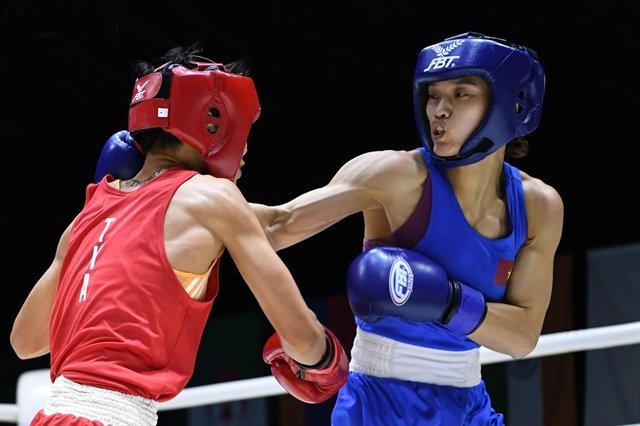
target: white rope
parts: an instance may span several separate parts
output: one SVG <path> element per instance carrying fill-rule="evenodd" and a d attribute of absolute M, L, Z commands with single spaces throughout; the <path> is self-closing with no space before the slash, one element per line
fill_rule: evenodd
<path fill-rule="evenodd" d="M 640 321 L 623 324 L 547 334 L 541 336 L 536 347 L 525 359 L 534 358 L 565 353 L 630 345 L 640 344 Z M 271 375 L 257 378 L 186 388 L 174 399 L 159 404 L 158 411 L 164 411 L 225 402 L 239 400 L 279 395 L 287 393 Z M 513 361 L 509 356 L 482 347 L 480 353 L 481 364 L 486 364 Z M 6 404 L 0 403 L 0 422 L 17 423 L 19 411 L 16 404 Z"/>
<path fill-rule="evenodd" d="M 184 389 L 180 394 L 173 399 L 169 401 L 161 403 L 158 407 L 159 411 L 179 409 L 196 406 L 212 404 L 232 401 L 285 394 L 286 392 L 272 375 L 262 377 L 188 388 Z"/>
<path fill-rule="evenodd" d="M 581 351 L 636 344 L 640 343 L 640 321 L 623 324 L 563 332 L 552 333 L 541 336 L 537 345 L 534 349 L 525 359 Z M 480 352 L 480 359 L 482 364 L 488 364 L 515 360 L 509 356 L 481 347 Z"/>
<path fill-rule="evenodd" d="M 636 344 L 640 343 L 640 321 L 630 323 L 587 329 L 547 334 L 541 336 L 536 347 L 525 359 L 578 351 Z M 242 380 L 228 383 L 215 384 L 185 389 L 175 398 L 160 404 L 159 410 L 170 410 L 202 405 L 252 398 L 285 394 L 286 392 L 272 376 L 267 376 L 262 378 Z M 501 362 L 514 361 L 512 357 L 481 347 L 480 358 L 482 364 L 488 364 Z"/>
<path fill-rule="evenodd" d="M 0 422 L 14 423 L 15 424 L 18 420 L 18 408 L 16 404 L 0 403 Z"/>

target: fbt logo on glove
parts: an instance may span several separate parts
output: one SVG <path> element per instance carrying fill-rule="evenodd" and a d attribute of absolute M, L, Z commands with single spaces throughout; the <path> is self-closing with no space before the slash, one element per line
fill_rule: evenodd
<path fill-rule="evenodd" d="M 391 298 L 394 304 L 398 306 L 401 306 L 407 302 L 413 289 L 414 274 L 408 262 L 403 259 L 399 258 L 392 263 L 389 274 L 389 290 Z"/>

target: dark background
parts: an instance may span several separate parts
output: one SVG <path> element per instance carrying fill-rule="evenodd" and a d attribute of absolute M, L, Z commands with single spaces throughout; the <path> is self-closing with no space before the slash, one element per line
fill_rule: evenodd
<path fill-rule="evenodd" d="M 638 221 L 638 74 L 633 65 L 638 61 L 638 7 L 635 1 L 563 1 L 545 5 L 534 2 L 511 2 L 508 10 L 486 2 L 377 2 L 351 1 L 295 2 L 295 6 L 277 2 L 158 1 L 150 2 L 80 1 L 4 1 L 2 9 L 2 87 L 3 199 L 2 219 L 5 281 L 0 331 L 2 354 L 0 402 L 14 403 L 16 378 L 25 370 L 48 367 L 48 357 L 20 362 L 10 348 L 8 338 L 14 318 L 29 290 L 51 261 L 59 235 L 83 204 L 85 186 L 93 177 L 95 162 L 107 137 L 126 126 L 128 102 L 133 85 L 130 64 L 137 59 L 154 60 L 172 46 L 202 41 L 206 55 L 220 62 L 249 58 L 263 112 L 251 131 L 240 187 L 250 201 L 276 204 L 312 188 L 324 185 L 345 161 L 365 151 L 381 149 L 411 149 L 419 145 L 413 117 L 411 85 L 416 56 L 423 47 L 464 31 L 476 31 L 518 42 L 537 50 L 546 69 L 547 88 L 541 126 L 530 138 L 530 156 L 514 164 L 557 188 L 565 202 L 565 228 L 559 252 L 581 256 L 589 248 L 640 241 Z M 313 238 L 281 252 L 308 299 L 344 292 L 343 274 L 348 263 L 361 249 L 362 224 L 360 216 L 351 217 Z M 213 311 L 217 316 L 258 307 L 228 259 L 223 262 L 221 292 Z"/>

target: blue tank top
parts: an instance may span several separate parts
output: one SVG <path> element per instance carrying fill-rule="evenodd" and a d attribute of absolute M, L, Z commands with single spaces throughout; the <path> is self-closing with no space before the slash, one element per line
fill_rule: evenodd
<path fill-rule="evenodd" d="M 365 241 L 365 248 L 372 245 L 399 245 L 419 252 L 431 258 L 441 265 L 450 277 L 481 291 L 488 302 L 503 302 L 507 282 L 519 249 L 526 240 L 527 226 L 524 193 L 519 170 L 505 162 L 503 166 L 505 191 L 510 227 L 509 232 L 503 238 L 490 239 L 481 235 L 468 224 L 444 171 L 432 164 L 429 155 L 424 148 L 419 148 L 429 171 L 423 194 L 416 210 L 403 226 L 387 239 L 376 241 Z M 389 317 L 374 323 L 366 323 L 356 318 L 357 325 L 366 331 L 410 344 L 444 350 L 467 350 L 480 346 L 465 336 L 457 335 L 436 323 L 418 323 Z M 422 238 L 416 238 L 416 232 L 422 232 Z M 412 243 L 404 245 L 403 241 Z"/>

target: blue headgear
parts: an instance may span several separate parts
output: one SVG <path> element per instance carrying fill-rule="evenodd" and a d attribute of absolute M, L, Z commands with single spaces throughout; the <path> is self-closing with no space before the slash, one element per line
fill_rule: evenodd
<path fill-rule="evenodd" d="M 424 48 L 419 54 L 415 71 L 413 89 L 414 109 L 419 136 L 436 164 L 446 167 L 453 167 L 471 164 L 481 160 L 515 138 L 526 135 L 534 131 L 539 124 L 543 100 L 545 81 L 544 70 L 533 50 L 501 39 L 486 36 L 478 33 L 469 32 L 448 38 L 441 42 Z M 429 121 L 426 115 L 425 108 L 428 97 L 428 85 L 433 82 L 458 78 L 466 75 L 477 75 L 483 77 L 489 85 L 491 99 L 489 109 L 483 121 L 467 141 L 462 146 L 458 155 L 449 157 L 438 156 L 433 151 Z"/>

